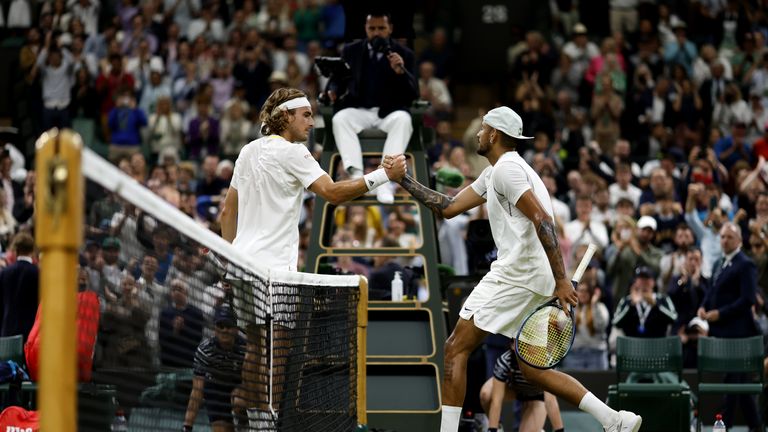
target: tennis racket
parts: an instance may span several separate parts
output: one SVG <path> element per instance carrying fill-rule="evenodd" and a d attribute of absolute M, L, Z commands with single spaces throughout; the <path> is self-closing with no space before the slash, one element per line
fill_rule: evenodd
<path fill-rule="evenodd" d="M 560 305 L 557 298 L 553 299 L 541 305 L 525 318 L 518 332 L 515 342 L 515 351 L 519 358 L 528 365 L 540 369 L 549 369 L 560 363 L 570 350 L 575 336 L 574 309 L 569 305 L 570 317 L 566 315 L 562 305 Z M 574 288 L 579 283 L 596 249 L 595 244 L 589 244 L 588 248 L 583 257 L 572 278 Z"/>

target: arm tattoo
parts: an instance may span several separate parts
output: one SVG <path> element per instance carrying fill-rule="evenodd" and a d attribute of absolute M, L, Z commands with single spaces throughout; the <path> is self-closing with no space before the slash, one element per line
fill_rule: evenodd
<path fill-rule="evenodd" d="M 540 224 L 537 231 L 538 236 L 543 246 L 549 260 L 555 279 L 560 279 L 565 278 L 565 274 L 564 265 L 555 228 L 553 223 L 551 220 L 545 219 Z"/>
<path fill-rule="evenodd" d="M 429 208 L 435 213 L 441 216 L 443 215 L 443 210 L 452 204 L 455 199 L 435 191 L 419 183 L 408 175 L 405 175 L 400 183 L 402 187 L 408 191 L 416 200 L 422 203 Z"/>

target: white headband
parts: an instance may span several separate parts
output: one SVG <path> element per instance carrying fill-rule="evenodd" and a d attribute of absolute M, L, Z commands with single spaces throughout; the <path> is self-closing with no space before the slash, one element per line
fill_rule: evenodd
<path fill-rule="evenodd" d="M 310 103 L 306 97 L 299 97 L 297 98 L 291 99 L 280 104 L 277 108 L 281 110 L 289 110 L 298 108 L 303 107 L 311 107 Z"/>

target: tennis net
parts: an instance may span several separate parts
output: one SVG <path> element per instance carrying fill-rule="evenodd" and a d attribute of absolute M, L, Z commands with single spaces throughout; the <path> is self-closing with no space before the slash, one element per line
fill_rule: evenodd
<path fill-rule="evenodd" d="M 79 287 L 80 304 L 79 341 L 83 352 L 92 346 L 93 364 L 80 352 L 81 383 L 79 393 L 79 430 L 107 430 L 124 421 L 128 431 L 181 430 L 183 425 L 194 425 L 194 430 L 211 430 L 213 424 L 232 423 L 237 431 L 351 431 L 364 421 L 364 319 L 367 296 L 364 280 L 357 276 L 331 276 L 278 271 L 263 268 L 202 225 L 193 193 L 168 181 L 148 189 L 87 148 L 83 152 L 82 168 L 86 183 L 85 241 L 80 256 Z M 99 300 L 89 303 L 83 304 L 86 297 Z M 89 338 L 83 328 L 93 329 Z"/>

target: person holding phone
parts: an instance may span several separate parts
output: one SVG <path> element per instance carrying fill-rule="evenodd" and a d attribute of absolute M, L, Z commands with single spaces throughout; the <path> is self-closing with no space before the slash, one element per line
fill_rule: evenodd
<path fill-rule="evenodd" d="M 704 184 L 700 183 L 691 183 L 688 188 L 688 194 L 686 202 L 686 207 L 685 220 L 688 225 L 693 231 L 702 251 L 702 275 L 708 279 L 712 276 L 713 265 L 722 255 L 719 232 L 726 217 L 718 206 L 700 213 L 701 203 L 705 202 L 711 206 L 711 201 L 706 199 L 706 189 Z"/>

